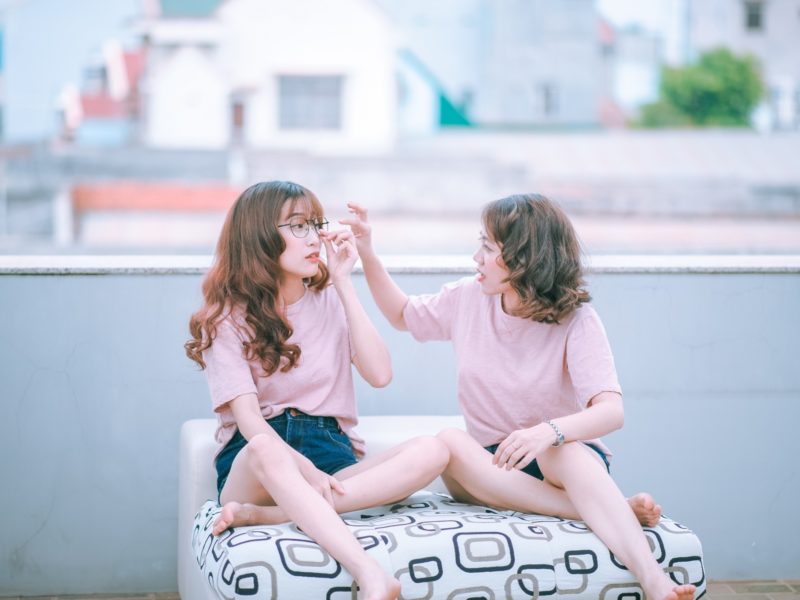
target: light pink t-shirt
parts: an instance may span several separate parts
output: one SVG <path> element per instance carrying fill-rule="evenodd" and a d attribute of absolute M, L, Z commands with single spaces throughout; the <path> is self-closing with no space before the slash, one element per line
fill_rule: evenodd
<path fill-rule="evenodd" d="M 595 311 L 589 304 L 582 304 L 559 324 L 546 324 L 507 315 L 501 307 L 501 295 L 484 295 L 475 277 L 469 277 L 446 285 L 436 294 L 410 297 L 404 312 L 405 321 L 412 335 L 419 341 L 452 340 L 457 357 L 458 379 L 458 398 L 469 433 L 483 446 L 497 444 L 515 430 L 536 425 L 543 421 L 575 413 L 585 408 L 592 397 L 605 390 L 622 394 L 604 327 Z"/>
<path fill-rule="evenodd" d="M 243 341 L 250 339 L 241 309 L 230 312 L 217 326 L 217 332 L 211 346 L 203 354 L 213 408 L 218 416 L 217 441 L 224 446 L 234 435 L 237 426 L 228 402 L 241 395 L 255 392 L 264 418 L 272 418 L 293 407 L 309 415 L 335 417 L 352 442 L 357 455 L 363 455 L 363 442 L 352 429 L 357 423 L 357 416 L 351 368 L 352 353 L 348 326 L 344 309 L 334 287 L 330 285 L 320 292 L 308 288 L 301 299 L 287 307 L 287 318 L 294 332 L 286 341 L 300 345 L 301 355 L 296 367 L 284 372 L 277 370 L 269 376 L 265 376 L 259 362 L 255 360 L 248 361 L 244 355 Z"/>

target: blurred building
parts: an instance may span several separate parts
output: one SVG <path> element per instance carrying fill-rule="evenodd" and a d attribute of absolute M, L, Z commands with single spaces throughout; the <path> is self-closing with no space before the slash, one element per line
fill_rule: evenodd
<path fill-rule="evenodd" d="M 288 148 L 333 152 L 386 150 L 394 143 L 396 127 L 395 48 L 390 20 L 371 0 L 297 1 L 238 0 L 191 2 L 175 0 L 152 3 L 142 29 L 147 58 L 144 87 L 144 143 L 155 147 L 220 148 L 239 143 L 249 147 Z"/>
<path fill-rule="evenodd" d="M 116 146 L 139 142 L 140 136 L 139 128 L 140 104 L 139 86 L 144 65 L 144 53 L 142 49 L 124 50 L 118 41 L 109 41 L 104 44 L 101 58 L 85 68 L 80 89 L 69 83 L 59 96 L 58 106 L 61 111 L 62 137 L 82 145 L 99 146 Z"/>
<path fill-rule="evenodd" d="M 578 127 L 598 125 L 602 85 L 601 55 L 597 29 L 598 14 L 593 0 L 573 0 L 569 2 L 552 2 L 545 0 L 443 0 L 436 2 L 424 0 L 377 0 L 389 13 L 398 30 L 401 46 L 413 53 L 436 78 L 444 95 L 467 122 L 478 125 L 508 127 Z"/>
<path fill-rule="evenodd" d="M 35 142 L 52 139 L 61 133 L 63 113 L 61 106 L 61 97 L 66 87 L 71 87 L 73 102 L 86 68 L 102 62 L 103 43 L 110 39 L 123 37 L 132 17 L 137 13 L 141 0 L 83 0 L 80 4 L 61 0 L 3 0 L 0 4 L 0 26 L 2 30 L 3 60 L 3 94 L 1 99 L 4 123 L 2 141 L 13 144 Z"/>
<path fill-rule="evenodd" d="M 766 117 L 766 127 L 774 129 L 800 129 L 800 4 L 795 0 L 690 0 L 688 22 L 690 44 L 695 54 L 717 47 L 726 47 L 738 54 L 750 53 L 759 59 L 768 93 L 763 109 Z"/>

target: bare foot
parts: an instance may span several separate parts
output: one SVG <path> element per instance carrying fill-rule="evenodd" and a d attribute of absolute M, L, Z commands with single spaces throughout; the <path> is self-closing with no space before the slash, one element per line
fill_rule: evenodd
<path fill-rule="evenodd" d="M 362 600 L 396 600 L 399 596 L 401 589 L 401 585 L 399 581 L 384 572 L 376 563 L 376 568 L 363 573 L 357 579 L 360 591 L 359 598 Z"/>
<path fill-rule="evenodd" d="M 233 501 L 225 504 L 212 529 L 213 535 L 219 535 L 229 528 L 248 525 L 267 525 L 283 523 L 290 521 L 283 510 L 276 506 L 259 506 L 247 503 L 243 504 Z"/>
<path fill-rule="evenodd" d="M 663 592 L 654 594 L 646 593 L 647 600 L 693 600 L 696 589 L 694 585 L 688 584 L 683 585 L 674 585 Z"/>
<path fill-rule="evenodd" d="M 647 493 L 643 492 L 628 498 L 628 503 L 633 511 L 640 524 L 647 527 L 655 527 L 658 523 L 661 517 L 662 509 L 660 505 L 656 504 L 651 495 Z"/>

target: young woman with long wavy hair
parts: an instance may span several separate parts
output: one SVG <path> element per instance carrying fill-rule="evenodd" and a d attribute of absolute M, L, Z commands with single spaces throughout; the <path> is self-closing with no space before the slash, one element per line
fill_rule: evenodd
<path fill-rule="evenodd" d="M 351 230 L 328 232 L 322 207 L 315 195 L 301 185 L 276 181 L 255 184 L 243 192 L 229 211 L 217 245 L 215 259 L 203 282 L 204 306 L 190 318 L 191 339 L 185 345 L 187 355 L 206 371 L 213 406 L 219 421 L 216 437 L 221 447 L 215 458 L 218 492 L 223 508 L 214 526 L 215 535 L 239 525 L 294 521 L 347 569 L 361 587 L 361 597 L 373 600 L 397 598 L 401 585 L 364 551 L 337 513 L 400 500 L 436 478 L 448 462 L 448 450 L 438 437 L 418 437 L 378 456 L 357 460 L 364 447 L 354 430 L 357 420 L 351 364 L 371 386 L 387 386 L 392 376 L 389 352 L 358 299 L 350 277 L 357 255 Z M 324 244 L 327 264 L 321 260 L 320 251 Z"/>
<path fill-rule="evenodd" d="M 608 473 L 610 453 L 598 438 L 623 426 L 622 396 L 606 334 L 584 286 L 578 240 L 569 220 L 559 207 L 541 195 L 514 195 L 490 203 L 483 209 L 480 245 L 474 256 L 478 274 L 444 286 L 438 294 L 408 297 L 392 280 L 373 251 L 366 209 L 356 204 L 348 205 L 353 216 L 342 222 L 351 226 L 371 292 L 382 312 L 395 328 L 409 331 L 418 340 L 452 340 L 458 364 L 458 397 L 468 430 L 445 430 L 438 435 L 448 446 L 451 459 L 442 477 L 455 499 L 512 510 L 583 519 L 596 534 L 637 577 L 649 600 L 691 600 L 695 591 L 694 585 L 676 585 L 658 566 L 640 525 L 656 525 L 662 510 L 647 493 L 626 500 Z"/>

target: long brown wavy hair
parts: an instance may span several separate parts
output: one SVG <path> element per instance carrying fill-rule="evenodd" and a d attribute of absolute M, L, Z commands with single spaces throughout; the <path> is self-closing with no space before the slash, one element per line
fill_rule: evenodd
<path fill-rule="evenodd" d="M 547 323 L 557 323 L 583 303 L 592 300 L 585 286 L 581 261 L 581 247 L 573 227 L 565 213 L 554 203 L 541 194 L 511 195 L 485 205 L 481 215 L 488 236 L 500 246 L 502 259 L 509 271 L 508 281 L 520 298 L 520 305 L 514 312 L 515 316 Z"/>
<path fill-rule="evenodd" d="M 281 273 L 279 258 L 285 249 L 285 243 L 277 227 L 283 205 L 289 201 L 293 204 L 304 203 L 312 219 L 321 219 L 324 213 L 320 202 L 312 192 L 300 185 L 284 181 L 272 181 L 254 184 L 242 193 L 228 212 L 216 248 L 215 259 L 202 284 L 204 304 L 190 319 L 189 328 L 192 337 L 184 345 L 187 356 L 204 369 L 203 351 L 210 348 L 216 335 L 217 324 L 234 310 L 241 310 L 246 324 L 243 351 L 247 360 L 258 359 L 266 377 L 280 368 L 284 373 L 296 365 L 301 353 L 299 345 L 285 343 L 294 331 L 279 310 L 278 302 Z M 318 274 L 306 281 L 308 286 L 316 290 L 322 289 L 328 282 L 328 273 L 324 264 L 320 263 Z"/>

